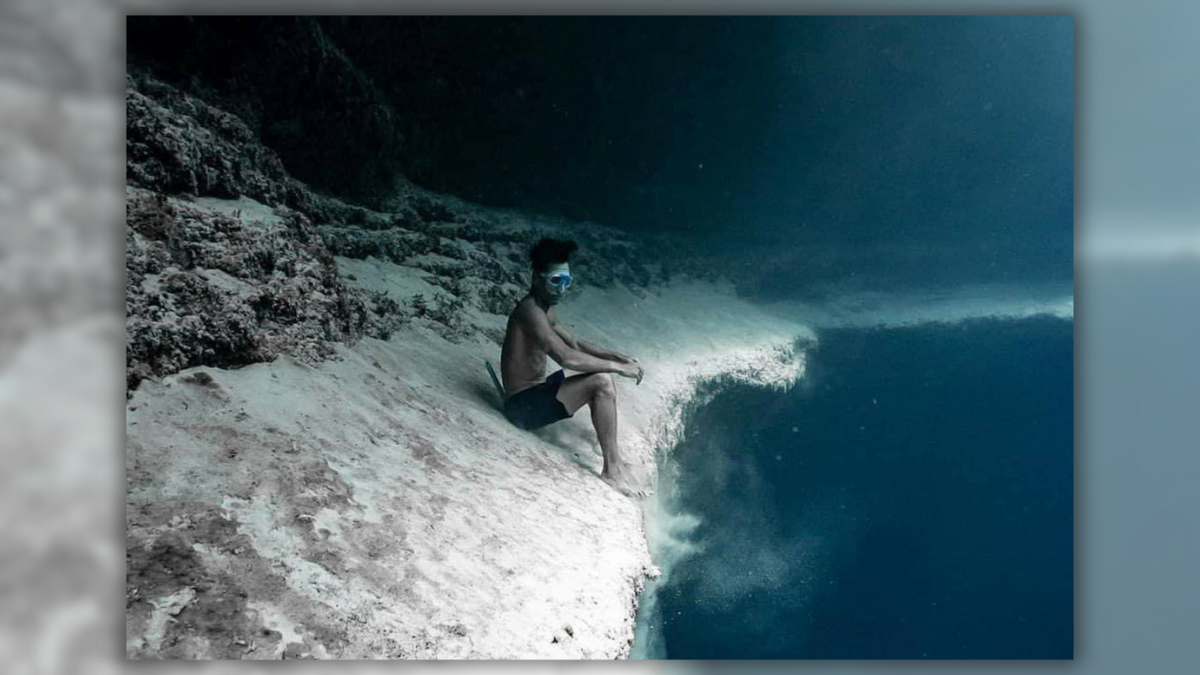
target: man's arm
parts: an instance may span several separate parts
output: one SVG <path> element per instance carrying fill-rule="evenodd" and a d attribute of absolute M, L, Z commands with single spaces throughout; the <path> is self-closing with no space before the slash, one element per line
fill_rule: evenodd
<path fill-rule="evenodd" d="M 545 313 L 533 306 L 527 306 L 524 310 L 524 319 L 534 337 L 554 360 L 563 368 L 585 373 L 598 372 L 616 373 L 628 377 L 639 377 L 625 364 L 595 356 L 574 347 L 561 337 L 557 330 L 552 326 Z"/>
<path fill-rule="evenodd" d="M 614 351 L 603 348 L 584 340 L 572 336 L 558 324 L 554 322 L 553 327 L 554 331 L 569 345 L 575 349 L 599 358 L 624 363 L 635 363 L 636 359 L 624 355 Z"/>
<path fill-rule="evenodd" d="M 577 340 L 551 318 L 551 325 L 555 333 L 569 346 L 573 349 L 581 351 L 584 351 Z"/>
<path fill-rule="evenodd" d="M 625 363 L 636 363 L 637 359 L 622 354 L 614 351 L 603 348 L 581 339 L 576 340 L 579 349 L 598 357 Z"/>

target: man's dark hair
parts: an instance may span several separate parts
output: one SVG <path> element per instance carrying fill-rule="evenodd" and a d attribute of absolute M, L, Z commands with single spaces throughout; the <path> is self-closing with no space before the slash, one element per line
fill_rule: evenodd
<path fill-rule="evenodd" d="M 578 244 L 573 240 L 565 240 L 550 238 L 543 238 L 535 244 L 530 253 L 532 266 L 535 273 L 541 273 L 546 271 L 550 264 L 569 262 L 569 256 L 578 248 Z"/>

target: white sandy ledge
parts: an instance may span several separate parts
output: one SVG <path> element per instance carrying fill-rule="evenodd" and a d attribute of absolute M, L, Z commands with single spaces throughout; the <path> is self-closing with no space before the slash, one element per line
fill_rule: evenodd
<path fill-rule="evenodd" d="M 238 553 L 194 545 L 206 569 L 230 571 L 246 588 L 249 620 L 280 632 L 283 640 L 245 654 L 246 658 L 279 658 L 288 644 L 315 657 L 609 659 L 630 655 L 638 593 L 653 568 L 638 504 L 620 495 L 597 478 L 601 463 L 586 406 L 575 417 L 534 433 L 522 432 L 503 419 L 482 359 L 499 360 L 498 346 L 482 341 L 451 344 L 428 327 L 415 326 L 386 341 L 370 340 L 340 351 L 341 359 L 310 368 L 288 359 L 229 371 L 207 368 L 217 387 L 184 382 L 191 371 L 140 386 L 127 417 L 130 504 L 173 500 L 210 504 L 242 533 L 265 565 L 242 565 Z M 646 295 L 624 290 L 584 289 L 559 309 L 562 322 L 575 334 L 635 356 L 647 367 L 643 384 L 618 378 L 621 444 L 634 461 L 652 466 L 655 449 L 676 442 L 683 410 L 702 381 L 719 376 L 779 388 L 791 386 L 804 372 L 804 353 L 792 347 L 809 330 L 737 299 L 729 286 L 688 281 Z M 163 621 L 184 611 L 192 596 L 185 590 L 154 601 L 162 609 L 148 620 L 127 620 L 127 652 L 150 656 L 162 647 Z M 410 272 L 386 263 L 339 261 L 366 285 Z M 298 516 L 288 505 L 300 497 L 325 505 Z M 187 640 L 194 657 L 211 653 L 202 635 Z M 325 540 L 317 557 L 305 527 Z M 481 315 L 474 320 L 503 328 L 503 318 Z M 175 521 L 149 534 L 189 524 Z"/>

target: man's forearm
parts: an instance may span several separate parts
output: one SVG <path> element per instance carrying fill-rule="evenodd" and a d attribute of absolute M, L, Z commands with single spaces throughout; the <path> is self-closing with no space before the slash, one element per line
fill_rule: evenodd
<path fill-rule="evenodd" d="M 591 354 L 579 349 L 572 354 L 567 363 L 559 364 L 564 368 L 580 372 L 591 373 L 595 372 L 606 373 L 618 373 L 622 371 L 623 364 Z"/>
<path fill-rule="evenodd" d="M 575 339 L 581 351 L 601 359 L 610 360 L 616 360 L 620 355 L 615 352 L 603 348 L 581 339 Z"/>

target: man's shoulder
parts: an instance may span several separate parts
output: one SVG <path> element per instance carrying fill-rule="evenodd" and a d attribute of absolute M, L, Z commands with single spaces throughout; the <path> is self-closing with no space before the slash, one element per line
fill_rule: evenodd
<path fill-rule="evenodd" d="M 518 302 L 510 315 L 511 318 L 520 322 L 528 322 L 534 317 L 535 313 L 545 314 L 532 298 L 532 296 L 527 295 Z"/>

